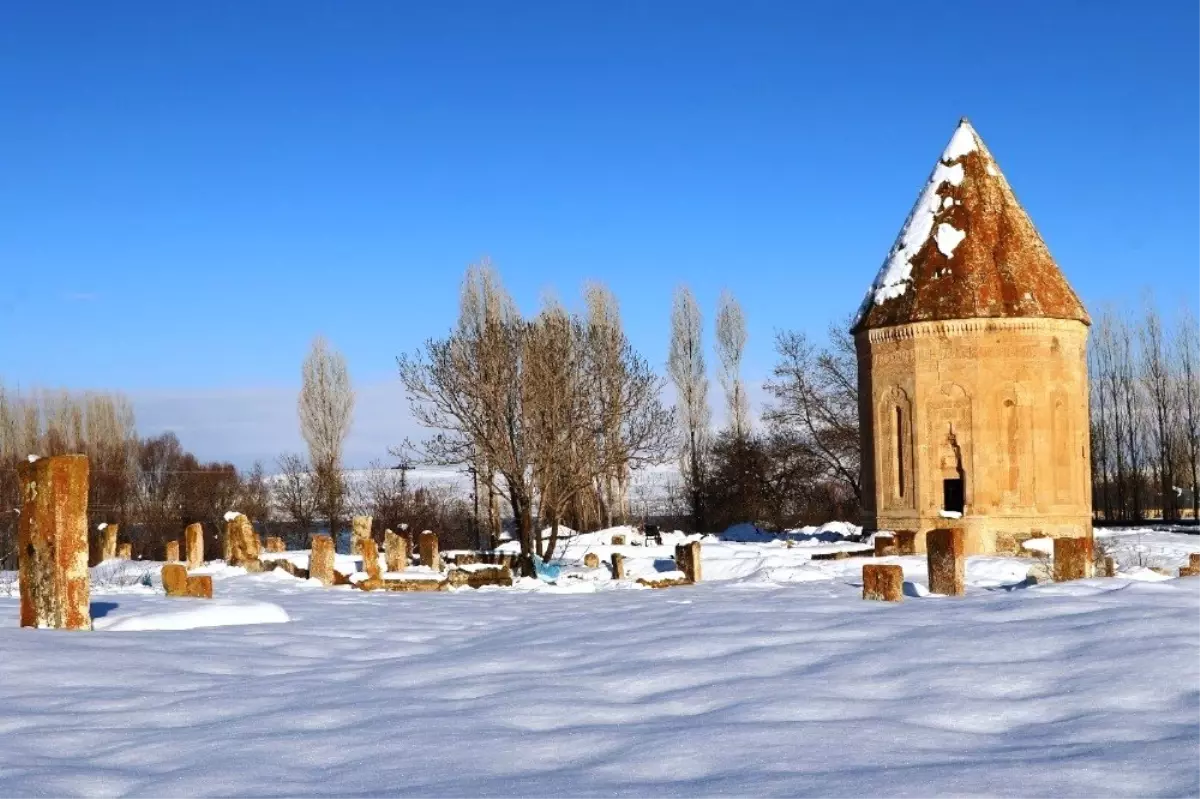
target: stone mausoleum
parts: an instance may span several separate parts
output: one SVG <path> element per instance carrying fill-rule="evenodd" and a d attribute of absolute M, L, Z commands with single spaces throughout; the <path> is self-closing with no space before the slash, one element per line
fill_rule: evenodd
<path fill-rule="evenodd" d="M 963 528 L 967 553 L 1015 552 L 1028 537 L 1091 537 L 1091 500 L 1086 340 L 1090 319 L 978 134 L 965 119 L 960 122 L 865 299 L 852 329 L 857 347 L 862 453 L 864 524 L 868 530 L 916 530 L 918 552 L 929 529 Z"/>

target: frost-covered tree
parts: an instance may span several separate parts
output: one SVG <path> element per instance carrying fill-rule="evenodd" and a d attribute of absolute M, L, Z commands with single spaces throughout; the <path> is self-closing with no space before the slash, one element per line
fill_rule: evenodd
<path fill-rule="evenodd" d="M 708 385 L 702 343 L 702 319 L 699 307 L 690 289 L 683 284 L 675 292 L 671 320 L 671 338 L 668 362 L 668 372 L 676 391 L 677 413 L 676 417 L 680 426 L 680 468 L 691 500 L 692 522 L 697 531 L 703 529 L 705 520 L 703 498 L 705 454 L 708 442 L 711 413 L 708 402 Z"/>

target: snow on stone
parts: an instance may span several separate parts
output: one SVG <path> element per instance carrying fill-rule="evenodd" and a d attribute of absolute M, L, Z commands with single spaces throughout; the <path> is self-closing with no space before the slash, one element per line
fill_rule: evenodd
<path fill-rule="evenodd" d="M 223 517 L 226 522 L 232 521 L 237 518 L 242 514 L 236 511 L 231 511 L 226 512 Z"/>
<path fill-rule="evenodd" d="M 948 223 L 940 223 L 937 228 L 935 235 L 935 242 L 940 252 L 948 258 L 952 257 L 955 249 L 958 245 L 966 236 L 965 232 L 958 230 Z"/>
<path fill-rule="evenodd" d="M 97 525 L 97 530 L 102 531 L 106 529 L 108 525 L 106 522 L 102 522 Z"/>
<path fill-rule="evenodd" d="M 40 459 L 40 456 L 33 454 L 27 455 L 27 460 L 29 463 L 33 463 Z"/>
<path fill-rule="evenodd" d="M 977 150 L 977 142 L 976 133 L 968 121 L 964 117 L 956 129 L 942 156 L 942 161 L 951 162 Z"/>

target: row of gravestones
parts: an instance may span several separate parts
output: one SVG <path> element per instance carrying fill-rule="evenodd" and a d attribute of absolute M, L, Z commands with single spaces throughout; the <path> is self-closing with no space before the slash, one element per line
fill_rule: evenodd
<path fill-rule="evenodd" d="M 965 562 L 964 530 L 959 529 L 939 529 L 926 533 L 928 584 L 930 593 L 952 596 L 965 595 Z M 1059 582 L 1092 577 L 1094 570 L 1092 538 L 1054 538 L 1054 580 Z M 863 599 L 899 602 L 903 599 L 903 568 L 897 564 L 865 564 L 863 568 Z M 897 531 L 894 537 L 876 535 L 874 542 L 876 556 L 907 555 L 915 554 L 915 531 Z M 1105 558 L 1106 576 L 1113 577 L 1115 569 L 1112 557 Z"/>

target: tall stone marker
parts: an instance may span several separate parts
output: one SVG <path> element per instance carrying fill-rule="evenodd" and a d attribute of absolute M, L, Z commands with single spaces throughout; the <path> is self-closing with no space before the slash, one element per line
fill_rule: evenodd
<path fill-rule="evenodd" d="M 61 455 L 18 464 L 18 476 L 22 506 L 18 524 L 20 610 L 20 625 L 24 627 L 88 630 L 92 628 L 89 605 L 90 595 L 88 564 L 87 500 L 89 481 L 89 462 L 85 455 Z"/>
<path fill-rule="evenodd" d="M 179 542 L 176 540 L 166 542 L 166 549 L 165 558 L 167 562 L 176 562 L 180 560 L 179 553 Z"/>
<path fill-rule="evenodd" d="M 1054 538 L 1054 580 L 1057 582 L 1088 578 L 1094 574 L 1092 539 L 1087 537 L 1078 537 L 1074 538 Z"/>
<path fill-rule="evenodd" d="M 185 545 L 187 560 L 187 568 L 192 569 L 198 568 L 204 564 L 204 541 L 202 525 L 198 523 L 192 523 L 185 528 Z"/>
<path fill-rule="evenodd" d="M 119 529 L 119 525 L 115 524 L 105 524 L 100 532 L 100 538 L 101 548 L 100 561 L 116 559 L 117 555 L 117 538 Z"/>
<path fill-rule="evenodd" d="M 362 541 L 371 537 L 372 516 L 354 516 L 352 520 L 351 555 L 362 555 Z"/>
<path fill-rule="evenodd" d="M 258 571 L 261 552 L 259 540 L 248 517 L 240 513 L 228 518 L 226 525 L 226 537 L 229 553 L 227 562 L 232 566 L 239 566 L 251 571 Z"/>
<path fill-rule="evenodd" d="M 379 580 L 381 576 L 379 561 L 378 547 L 373 538 L 368 537 L 360 540 L 360 545 L 363 568 L 363 570 L 371 580 Z"/>
<path fill-rule="evenodd" d="M 926 540 L 929 589 L 931 593 L 953 596 L 959 596 L 965 594 L 965 538 L 963 529 L 936 529 L 927 533 Z"/>
<path fill-rule="evenodd" d="M 407 538 L 396 533 L 389 529 L 384 532 L 384 543 L 386 566 L 388 572 L 402 571 L 408 567 L 409 557 L 409 543 Z"/>
<path fill-rule="evenodd" d="M 869 600 L 895 602 L 903 601 L 903 570 L 901 566 L 896 564 L 864 564 L 863 569 L 863 600 Z"/>
<path fill-rule="evenodd" d="M 683 572 L 689 582 L 696 583 L 701 581 L 701 544 L 697 540 L 684 544 L 676 545 L 675 558 L 678 570 Z"/>
<path fill-rule="evenodd" d="M 329 535 L 317 535 L 312 537 L 309 564 L 309 574 L 310 578 L 319 580 L 322 584 L 328 587 L 334 584 L 334 574 L 335 552 L 333 540 Z"/>
<path fill-rule="evenodd" d="M 437 533 L 427 530 L 421 533 L 419 538 L 420 558 L 421 566 L 428 566 L 436 571 L 441 571 L 442 566 L 439 551 L 439 545 Z"/>

